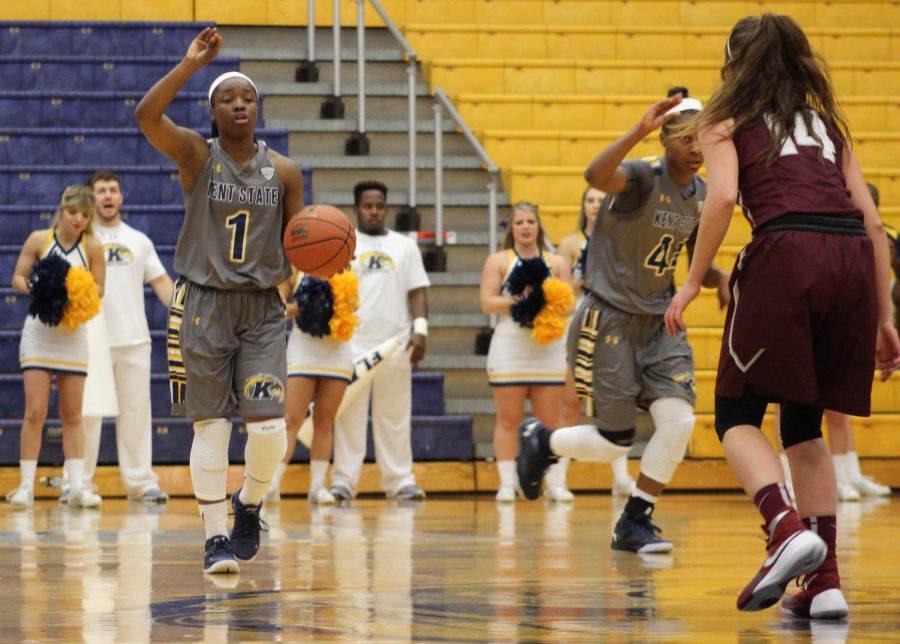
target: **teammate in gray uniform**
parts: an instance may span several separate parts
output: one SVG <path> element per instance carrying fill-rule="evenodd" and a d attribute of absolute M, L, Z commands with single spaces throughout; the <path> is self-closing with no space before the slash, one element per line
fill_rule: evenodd
<path fill-rule="evenodd" d="M 209 573 L 239 572 L 236 559 L 252 560 L 258 552 L 262 498 L 286 448 L 284 401 L 286 374 L 284 307 L 276 286 L 292 272 L 283 252 L 282 233 L 288 220 L 302 209 L 302 175 L 294 162 L 271 150 L 254 136 L 259 94 L 250 78 L 233 71 L 216 78 L 208 91 L 214 138 L 207 140 L 197 133 L 175 125 L 164 113 L 189 76 L 214 59 L 223 45 L 216 28 L 206 28 L 193 40 L 184 58 L 146 93 L 136 109 L 137 120 L 150 143 L 177 163 L 187 211 L 176 250 L 174 267 L 180 276 L 174 295 L 170 320 L 169 349 L 175 408 L 183 401 L 186 414 L 195 421 L 189 469 L 206 531 L 204 570 Z M 231 499 L 235 517 L 230 537 L 227 528 L 226 484 L 232 411 L 242 414 L 248 432 L 243 486 Z"/>
<path fill-rule="evenodd" d="M 589 184 L 608 195 L 589 243 L 585 276 L 585 298 L 569 329 L 568 352 L 577 390 L 593 423 L 549 431 L 536 419 L 522 423 L 518 467 L 520 483 L 527 497 L 536 498 L 543 470 L 561 456 L 609 463 L 629 451 L 635 438 L 636 406 L 648 408 L 656 428 L 642 456 L 640 477 L 613 532 L 612 549 L 643 553 L 669 552 L 674 545 L 658 536 L 660 530 L 650 521 L 656 501 L 682 459 L 694 426 L 693 406 L 695 399 L 692 351 L 684 334 L 672 338 L 665 333 L 663 315 L 674 292 L 673 277 L 681 247 L 690 244 L 706 192 L 705 184 L 696 174 L 703 161 L 694 137 L 675 139 L 668 136 L 668 123 L 689 118 L 703 108 L 698 100 L 689 98 L 685 88 L 672 88 L 668 98 L 652 105 L 641 121 L 599 154 L 584 172 Z M 660 127 L 665 157 L 623 161 L 625 156 L 639 141 Z M 703 285 L 718 289 L 721 306 L 728 304 L 727 274 L 712 266 Z"/>

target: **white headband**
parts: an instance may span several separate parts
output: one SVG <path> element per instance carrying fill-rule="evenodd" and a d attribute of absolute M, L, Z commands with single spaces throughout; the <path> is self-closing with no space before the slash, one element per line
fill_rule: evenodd
<path fill-rule="evenodd" d="M 252 80 L 246 75 L 236 71 L 230 71 L 220 75 L 214 80 L 210 86 L 208 94 L 208 99 L 211 106 L 212 102 L 212 97 L 216 89 L 224 82 L 230 79 L 239 78 L 249 83 L 258 97 L 259 93 L 258 90 Z"/>
<path fill-rule="evenodd" d="M 681 102 L 676 105 L 665 113 L 666 115 L 673 114 L 679 114 L 688 111 L 702 111 L 703 107 L 702 103 L 699 99 L 693 98 L 684 98 Z"/>

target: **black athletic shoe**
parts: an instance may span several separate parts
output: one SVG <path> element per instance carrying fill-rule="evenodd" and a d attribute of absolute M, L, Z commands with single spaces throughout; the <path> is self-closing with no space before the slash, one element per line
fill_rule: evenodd
<path fill-rule="evenodd" d="M 530 500 L 536 500 L 540 495 L 542 479 L 547 469 L 559 459 L 541 448 L 539 434 L 543 431 L 549 431 L 537 418 L 528 418 L 519 427 L 520 448 L 517 463 L 517 471 L 520 491 L 524 497 Z"/>
<path fill-rule="evenodd" d="M 239 573 L 239 568 L 230 539 L 223 535 L 218 535 L 207 539 L 205 543 L 204 572 L 210 574 L 235 573 Z"/>
<path fill-rule="evenodd" d="M 616 525 L 612 536 L 611 549 L 644 554 L 661 553 L 669 553 L 673 548 L 673 543 L 657 536 L 662 530 L 651 522 L 651 515 L 643 514 L 631 517 L 623 512 Z"/>
<path fill-rule="evenodd" d="M 253 560 L 258 553 L 260 542 L 260 530 L 268 531 L 268 526 L 260 518 L 261 502 L 257 505 L 245 505 L 239 500 L 240 489 L 232 495 L 232 504 L 234 511 L 234 524 L 231 534 L 231 540 L 235 556 L 239 559 L 249 561 Z"/>

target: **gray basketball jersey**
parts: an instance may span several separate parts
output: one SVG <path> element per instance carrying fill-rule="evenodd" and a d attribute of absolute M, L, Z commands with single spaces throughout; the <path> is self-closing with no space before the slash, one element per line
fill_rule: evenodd
<path fill-rule="evenodd" d="M 209 139 L 210 155 L 192 191 L 185 195 L 186 214 L 177 245 L 174 261 L 175 271 L 196 284 L 220 289 L 237 290 L 274 287 L 292 274 L 283 250 L 282 233 L 284 189 L 263 141 L 258 141 L 258 152 L 244 171 L 221 149 L 218 138 Z"/>
<path fill-rule="evenodd" d="M 585 272 L 585 287 L 613 306 L 628 313 L 663 315 L 675 290 L 673 276 L 680 251 L 698 225 L 700 211 L 706 195 L 706 184 L 698 177 L 694 177 L 691 185 L 684 187 L 675 183 L 667 173 L 664 158 L 652 157 L 642 160 L 628 160 L 623 163 L 629 176 L 629 183 L 621 194 L 608 196 L 601 208 L 601 213 L 589 242 Z"/>

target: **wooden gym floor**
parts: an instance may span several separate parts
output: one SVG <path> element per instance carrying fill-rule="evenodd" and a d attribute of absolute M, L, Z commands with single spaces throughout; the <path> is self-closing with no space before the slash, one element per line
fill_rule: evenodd
<path fill-rule="evenodd" d="M 900 635 L 900 568 L 895 551 L 900 522 L 900 498 L 841 504 L 839 511 L 839 557 L 851 613 L 847 621 L 832 624 L 787 618 L 775 608 L 757 613 L 740 613 L 733 607 L 737 594 L 763 561 L 765 545 L 754 508 L 742 494 L 672 494 L 662 497 L 656 517 L 664 535 L 677 545 L 673 555 L 639 556 L 609 550 L 609 535 L 622 501 L 604 494 L 579 494 L 573 505 L 547 505 L 542 501 L 499 507 L 491 495 L 434 495 L 418 505 L 400 505 L 380 497 L 362 498 L 349 507 L 316 508 L 297 497 L 263 509 L 270 527 L 256 561 L 243 563 L 241 575 L 203 576 L 201 563 L 203 534 L 194 501 L 175 498 L 168 506 L 150 507 L 120 499 L 106 499 L 101 511 L 79 511 L 42 499 L 28 512 L 0 505 L 0 641 L 174 642 L 178 641 L 425 642 L 708 641 L 738 642 L 883 641 Z"/>

